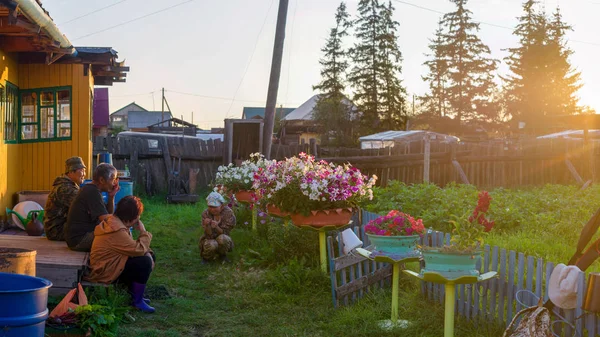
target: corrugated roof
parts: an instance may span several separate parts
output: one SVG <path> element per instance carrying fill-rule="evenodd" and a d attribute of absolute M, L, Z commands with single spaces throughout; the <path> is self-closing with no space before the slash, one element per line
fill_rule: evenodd
<path fill-rule="evenodd" d="M 440 139 L 448 141 L 459 141 L 458 137 L 448 135 L 429 131 L 424 130 L 420 130 L 398 131 L 391 130 L 365 136 L 359 138 L 359 141 L 391 141 L 400 140 L 420 135 L 424 136 L 426 135 L 439 137 Z"/>
<path fill-rule="evenodd" d="M 145 128 L 151 125 L 163 121 L 163 111 L 130 111 L 128 114 L 128 128 Z M 169 112 L 164 112 L 164 119 L 166 120 L 172 118 L 171 113 Z"/>
<path fill-rule="evenodd" d="M 242 119 L 252 119 L 260 117 L 260 118 L 264 118 L 266 108 L 264 107 L 243 107 Z M 276 114 L 281 114 L 283 111 L 283 116 L 285 117 L 286 116 L 296 109 L 297 108 L 284 108 L 276 107 Z"/>
<path fill-rule="evenodd" d="M 313 112 L 318 100 L 320 95 L 317 94 L 313 96 L 299 107 L 292 112 L 281 120 L 291 121 L 292 120 L 312 120 Z M 355 113 L 357 110 L 356 106 L 349 100 L 345 98 L 341 101 L 353 110 Z"/>
<path fill-rule="evenodd" d="M 78 53 L 98 54 L 102 54 L 109 53 L 114 56 L 117 56 L 117 51 L 116 51 L 110 47 L 85 47 L 79 46 L 75 48 Z"/>

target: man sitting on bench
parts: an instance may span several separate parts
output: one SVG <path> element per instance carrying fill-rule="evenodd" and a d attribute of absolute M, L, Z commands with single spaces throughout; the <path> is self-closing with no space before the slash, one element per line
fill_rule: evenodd
<path fill-rule="evenodd" d="M 66 160 L 66 165 L 65 174 L 58 177 L 54 180 L 52 192 L 49 195 L 45 206 L 44 221 L 44 230 L 48 239 L 58 241 L 64 241 L 64 226 L 66 221 L 70 206 L 79 191 L 81 185 L 85 179 L 86 168 L 81 157 L 72 157 Z"/>
<path fill-rule="evenodd" d="M 114 212 L 114 198 L 120 188 L 118 182 L 116 167 L 106 163 L 100 163 L 94 171 L 92 182 L 83 186 L 71 205 L 65 226 L 65 240 L 71 250 L 89 252 L 92 246 L 94 238 L 94 230 L 97 225 Z M 102 197 L 101 192 L 108 192 L 108 204 L 104 204 Z"/>

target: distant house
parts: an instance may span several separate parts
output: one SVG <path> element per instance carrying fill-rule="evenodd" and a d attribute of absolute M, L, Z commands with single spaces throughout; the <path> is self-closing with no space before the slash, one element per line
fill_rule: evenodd
<path fill-rule="evenodd" d="M 94 88 L 93 107 L 93 136 L 106 136 L 108 132 L 109 120 L 109 107 L 108 88 Z"/>
<path fill-rule="evenodd" d="M 133 102 L 121 108 L 110 114 L 110 127 L 113 129 L 119 128 L 122 130 L 126 130 L 128 126 L 128 115 L 130 111 L 147 111 L 147 110 L 134 102 Z"/>
<path fill-rule="evenodd" d="M 313 119 L 313 113 L 320 95 L 314 95 L 299 107 L 281 119 L 282 126 L 281 131 L 281 139 L 283 144 L 296 144 L 309 143 L 310 139 L 313 138 L 317 140 L 317 143 L 320 143 L 321 133 L 321 125 L 318 125 Z M 353 113 L 357 114 L 357 108 L 351 101 L 344 97 L 343 103 L 348 106 Z"/>
<path fill-rule="evenodd" d="M 177 118 L 171 118 L 166 120 L 157 122 L 157 123 L 148 126 L 149 132 L 154 133 L 169 134 L 182 135 L 196 136 L 197 131 L 198 129 L 196 125 Z"/>
<path fill-rule="evenodd" d="M 266 108 L 262 107 L 244 107 L 242 114 L 242 119 L 264 119 L 265 113 Z M 275 112 L 276 120 L 277 118 L 281 119 L 288 115 L 297 108 L 288 108 L 278 107 Z"/>
<path fill-rule="evenodd" d="M 129 111 L 127 114 L 127 126 L 125 130 L 135 131 L 142 132 L 149 132 L 149 127 L 155 124 L 172 119 L 172 116 L 170 112 L 154 111 Z"/>

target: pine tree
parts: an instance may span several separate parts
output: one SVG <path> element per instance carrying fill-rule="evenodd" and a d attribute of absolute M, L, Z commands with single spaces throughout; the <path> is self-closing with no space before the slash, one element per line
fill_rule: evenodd
<path fill-rule="evenodd" d="M 352 130 L 351 111 L 347 99 L 344 103 L 345 80 L 346 72 L 348 67 L 347 52 L 343 46 L 343 38 L 348 35 L 348 30 L 351 26 L 345 3 L 342 1 L 337 9 L 335 16 L 336 25 L 331 30 L 325 45 L 321 50 L 324 54 L 323 58 L 318 62 L 322 65 L 321 74 L 321 82 L 317 85 L 313 86 L 313 90 L 319 90 L 320 94 L 315 107 L 313 115 L 313 120 L 322 127 L 323 134 L 333 134 L 335 139 L 334 145 L 345 145 L 351 142 Z"/>
<path fill-rule="evenodd" d="M 397 30 L 399 23 L 392 19 L 394 9 L 390 2 L 386 5 L 381 5 L 379 0 L 360 0 L 358 6 L 358 17 L 355 23 L 355 35 L 357 42 L 351 50 L 352 58 L 354 65 L 350 73 L 349 79 L 354 91 L 353 101 L 358 105 L 361 116 L 361 129 L 364 133 L 382 131 L 382 130 L 403 128 L 406 119 L 405 100 L 405 90 L 399 80 L 401 56 L 397 42 Z"/>
<path fill-rule="evenodd" d="M 422 80 L 428 83 L 430 92 L 419 98 L 422 104 L 422 113 L 434 117 L 444 117 L 447 107 L 447 96 L 446 83 L 448 79 L 448 61 L 442 53 L 445 46 L 443 39 L 442 21 L 441 20 L 435 34 L 435 39 L 430 40 L 429 48 L 431 53 L 425 55 L 430 58 L 423 64 L 428 67 L 429 72 L 426 76 L 422 76 Z"/>
<path fill-rule="evenodd" d="M 490 49 L 478 38 L 479 24 L 472 21 L 472 12 L 465 7 L 467 0 L 451 0 L 456 6 L 455 12 L 448 13 L 443 16 L 442 23 L 446 30 L 443 45 L 441 52 L 442 57 L 448 60 L 448 75 L 449 79 L 447 87 L 449 108 L 449 112 L 458 120 L 479 120 L 496 118 L 497 108 L 491 97 L 494 87 L 494 75 L 497 68 L 497 61 L 490 57 Z"/>

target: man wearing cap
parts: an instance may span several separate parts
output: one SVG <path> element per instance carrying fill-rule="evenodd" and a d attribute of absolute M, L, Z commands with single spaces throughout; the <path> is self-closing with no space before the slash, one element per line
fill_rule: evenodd
<path fill-rule="evenodd" d="M 70 206 L 79 191 L 79 187 L 84 181 L 86 172 L 86 168 L 81 157 L 72 157 L 66 160 L 66 164 L 65 173 L 54 180 L 52 191 L 49 195 L 45 206 L 44 219 L 44 228 L 46 236 L 49 240 L 64 241 L 64 225 L 66 221 Z"/>
<path fill-rule="evenodd" d="M 202 225 L 204 229 L 204 233 L 200 239 L 199 244 L 200 251 L 203 263 L 214 260 L 219 259 L 224 262 L 228 262 L 226 254 L 233 250 L 234 245 L 232 240 L 229 235 L 231 231 L 235 226 L 236 220 L 234 213 L 229 207 L 225 205 L 225 200 L 218 192 L 211 192 L 206 199 L 208 207 L 202 214 Z"/>

